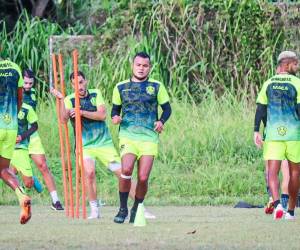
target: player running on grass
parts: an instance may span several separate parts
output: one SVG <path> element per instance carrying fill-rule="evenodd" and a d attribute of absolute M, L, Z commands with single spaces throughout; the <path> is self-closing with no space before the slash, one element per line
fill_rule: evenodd
<path fill-rule="evenodd" d="M 293 52 L 289 51 L 283 51 L 278 58 L 278 67 L 277 74 L 266 81 L 263 85 L 257 99 L 257 108 L 255 116 L 254 141 L 258 147 L 262 147 L 262 138 L 259 132 L 260 121 L 267 119 L 265 141 L 263 147 L 263 151 L 264 159 L 268 161 L 268 168 L 269 184 L 275 208 L 274 219 L 278 219 L 282 218 L 284 211 L 279 198 L 279 184 L 278 175 L 280 168 L 281 160 L 288 159 L 290 174 L 290 179 L 288 187 L 289 197 L 288 210 L 285 217 L 287 219 L 294 219 L 294 211 L 296 204 L 297 196 L 299 188 L 300 164 L 300 122 L 299 118 L 300 112 L 300 79 L 295 76 L 299 68 L 299 63 L 297 55 Z"/>
<path fill-rule="evenodd" d="M 122 171 L 119 188 L 120 192 L 120 206 L 118 214 L 114 217 L 114 222 L 123 224 L 128 214 L 127 202 L 129 191 L 131 187 L 131 180 L 135 162 L 137 161 L 138 165 L 138 181 L 136 189 L 135 201 L 130 214 L 130 223 L 134 222 L 138 204 L 142 203 L 147 192 L 148 186 L 148 180 L 153 164 L 154 159 L 157 155 L 158 151 L 158 134 L 162 132 L 164 127 L 164 123 L 167 121 L 171 114 L 171 107 L 169 101 L 169 97 L 163 84 L 155 80 L 148 78 L 151 68 L 151 64 L 149 55 L 143 52 L 136 54 L 133 60 L 132 71 L 132 78 L 119 83 L 114 88 L 112 101 L 113 105 L 111 116 L 113 124 L 120 124 L 119 138 L 120 152 L 122 160 Z M 158 106 L 160 105 L 163 111 L 159 120 L 158 118 Z M 122 110 L 122 118 L 120 115 Z"/>
<path fill-rule="evenodd" d="M 14 63 L 8 60 L 0 60 L 0 176 L 3 181 L 14 190 L 18 198 L 21 207 L 20 222 L 21 224 L 25 224 L 31 217 L 31 198 L 25 194 L 24 190 L 20 186 L 17 178 L 9 167 L 11 158 L 13 154 L 16 141 L 18 127 L 17 114 L 22 102 L 22 93 L 23 79 L 19 67 Z"/>
<path fill-rule="evenodd" d="M 51 209 L 56 210 L 63 210 L 62 206 L 57 193 L 54 178 L 49 169 L 45 155 L 45 151 L 40 138 L 38 132 L 31 135 L 29 144 L 28 148 L 30 157 L 34 162 L 37 167 L 42 174 L 46 185 L 50 194 L 52 201 Z M 33 70 L 27 69 L 23 71 L 24 82 L 23 89 L 23 102 L 29 105 L 36 111 L 37 103 L 36 91 L 34 88 L 34 82 L 35 78 Z M 39 187 L 37 183 L 37 179 L 34 177 L 34 183 L 37 190 Z"/>
<path fill-rule="evenodd" d="M 95 168 L 96 160 L 98 160 L 110 170 L 120 179 L 121 171 L 120 157 L 115 149 L 107 126 L 105 122 L 106 116 L 106 110 L 104 101 L 100 90 L 94 89 L 87 89 L 87 81 L 84 74 L 78 70 L 79 93 L 80 103 L 80 112 L 82 120 L 83 159 L 85 171 L 86 185 L 91 211 L 89 219 L 99 218 L 100 216 L 99 206 L 97 198 Z M 50 92 L 60 100 L 60 114 L 62 121 L 66 123 L 70 118 L 74 128 L 75 122 L 75 94 L 68 95 L 65 100 L 59 91 L 52 89 Z M 132 182 L 132 197 L 134 197 L 136 183 Z M 71 73 L 70 78 L 74 89 L 74 73 Z"/>

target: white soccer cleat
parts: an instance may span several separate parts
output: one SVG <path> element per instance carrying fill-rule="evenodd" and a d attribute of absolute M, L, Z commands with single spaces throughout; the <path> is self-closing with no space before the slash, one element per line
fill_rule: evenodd
<path fill-rule="evenodd" d="M 146 209 L 144 211 L 145 218 L 148 219 L 156 219 L 156 216 L 150 212 Z"/>
<path fill-rule="evenodd" d="M 296 219 L 295 215 L 293 216 L 289 213 L 287 212 L 285 215 L 285 220 L 295 220 Z"/>
<path fill-rule="evenodd" d="M 274 219 L 277 220 L 281 219 L 282 218 L 284 214 L 284 210 L 281 204 L 278 204 L 274 211 Z"/>

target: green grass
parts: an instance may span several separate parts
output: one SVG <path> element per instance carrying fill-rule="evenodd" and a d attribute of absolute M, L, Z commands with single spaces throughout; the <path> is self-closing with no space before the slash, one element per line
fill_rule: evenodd
<path fill-rule="evenodd" d="M 229 207 L 176 207 L 172 206 L 162 207 L 148 207 L 157 216 L 157 220 L 148 220 L 146 227 L 135 227 L 131 224 L 126 223 L 121 225 L 113 223 L 113 217 L 116 212 L 116 207 L 102 207 L 102 219 L 90 221 L 79 219 L 70 219 L 65 217 L 64 213 L 51 211 L 49 207 L 39 206 L 33 206 L 33 212 L 32 219 L 24 226 L 19 225 L 18 220 L 19 207 L 13 206 L 0 206 L 0 224 L 9 234 L 0 234 L 1 249 L 121 249 L 228 249 L 287 249 L 299 249 L 300 242 L 297 232 L 300 225 L 300 221 L 274 221 L 272 217 L 264 214 L 262 209 L 236 209 Z"/>

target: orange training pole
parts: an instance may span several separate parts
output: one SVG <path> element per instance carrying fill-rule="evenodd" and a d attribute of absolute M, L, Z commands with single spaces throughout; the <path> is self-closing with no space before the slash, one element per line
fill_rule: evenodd
<path fill-rule="evenodd" d="M 73 218 L 74 218 L 74 209 L 73 192 L 72 173 L 72 165 L 70 153 L 71 151 L 70 146 L 69 135 L 68 124 L 64 124 L 65 137 L 66 147 L 67 161 L 68 169 L 67 167 L 68 172 L 69 192 L 69 199 L 70 203 L 69 208 L 70 208 L 69 215 L 70 216 Z M 60 78 L 61 92 L 64 98 L 65 96 L 65 87 L 64 80 L 63 61 L 62 54 L 59 54 L 58 57 L 59 68 L 60 74 Z"/>
<path fill-rule="evenodd" d="M 57 97 L 56 100 L 56 107 L 58 126 L 59 130 L 60 146 L 61 157 L 62 167 L 63 180 L 64 194 L 65 204 L 66 214 L 68 217 L 68 193 L 66 179 L 66 174 L 65 169 L 66 171 L 64 152 L 63 133 L 61 123 L 59 108 L 59 101 Z M 52 56 L 53 71 L 54 81 L 54 88 L 57 89 L 58 89 L 57 67 L 56 64 L 56 57 L 54 53 Z"/>
<path fill-rule="evenodd" d="M 84 169 L 83 160 L 82 139 L 82 130 L 81 125 L 80 106 L 79 93 L 78 74 L 78 51 L 74 49 L 73 54 L 74 71 L 75 89 L 75 114 L 76 136 L 76 173 L 78 173 L 76 181 L 76 201 L 78 206 L 76 206 L 76 214 L 78 211 L 78 218 L 79 216 L 79 166 L 81 167 L 80 172 L 81 176 L 82 194 L 82 210 L 83 218 L 86 219 L 86 210 L 85 197 L 86 199 L 85 190 L 85 180 Z"/>

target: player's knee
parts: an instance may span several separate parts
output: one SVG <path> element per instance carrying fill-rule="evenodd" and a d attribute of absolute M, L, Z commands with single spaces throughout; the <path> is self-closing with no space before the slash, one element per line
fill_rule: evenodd
<path fill-rule="evenodd" d="M 46 161 L 42 161 L 40 162 L 39 162 L 38 166 L 40 171 L 43 173 L 48 173 L 49 171 L 48 166 Z"/>
<path fill-rule="evenodd" d="M 85 170 L 85 174 L 87 179 L 94 179 L 95 177 L 95 170 L 91 168 L 89 168 Z"/>
<path fill-rule="evenodd" d="M 29 177 L 27 180 L 27 178 L 23 181 L 26 188 L 31 188 L 32 187 L 34 183 L 33 178 L 30 179 Z"/>
<path fill-rule="evenodd" d="M 122 170 L 122 175 L 127 176 L 131 176 L 132 174 L 132 169 L 130 168 L 123 167 Z"/>
<path fill-rule="evenodd" d="M 148 181 L 148 176 L 146 175 L 139 175 L 139 180 L 138 178 L 139 183 L 144 184 L 146 184 Z"/>

